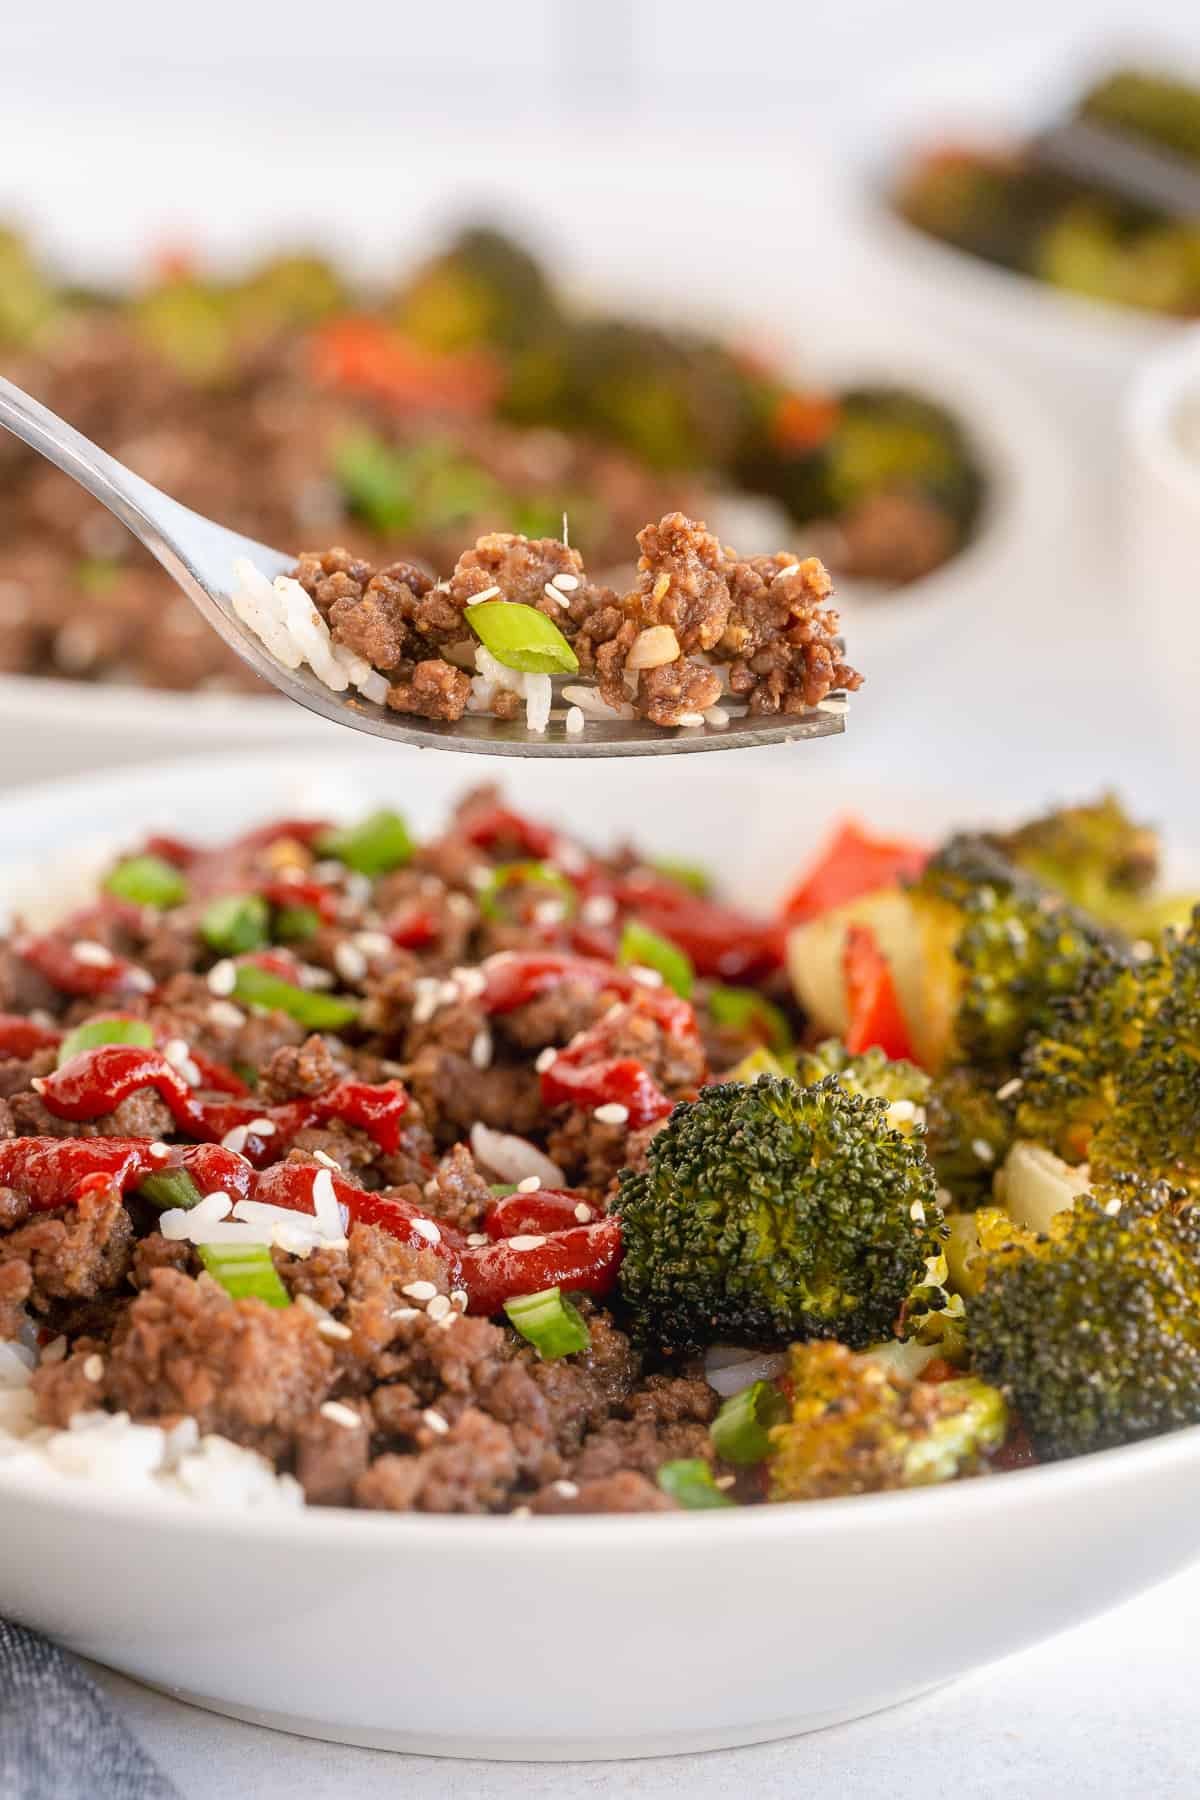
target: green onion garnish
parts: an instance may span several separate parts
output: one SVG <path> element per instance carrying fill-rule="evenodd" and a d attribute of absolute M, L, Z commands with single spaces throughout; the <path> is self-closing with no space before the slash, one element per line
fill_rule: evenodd
<path fill-rule="evenodd" d="M 711 1468 L 703 1459 L 678 1459 L 664 1464 L 658 1469 L 657 1480 L 659 1487 L 685 1509 L 707 1509 L 733 1506 L 737 1503 L 717 1486 Z"/>
<path fill-rule="evenodd" d="M 285 1013 L 310 1030 L 336 1030 L 356 1020 L 359 1010 L 358 1002 L 348 998 L 304 989 L 252 964 L 242 964 L 237 967 L 233 994 L 235 998 L 251 1005 Z"/>
<path fill-rule="evenodd" d="M 180 904 L 187 897 L 187 885 L 179 871 L 164 859 L 154 855 L 146 854 L 131 857 L 121 862 L 111 871 L 102 884 L 106 892 L 137 905 L 166 909 Z"/>
<path fill-rule="evenodd" d="M 501 1198 L 517 1191 L 517 1183 L 497 1183 L 489 1185 L 489 1191 L 494 1198 Z"/>
<path fill-rule="evenodd" d="M 154 1042 L 153 1032 L 145 1020 L 126 1017 L 111 1016 L 90 1019 L 68 1032 L 59 1045 L 56 1063 L 59 1067 L 81 1052 L 114 1043 L 151 1047 Z"/>
<path fill-rule="evenodd" d="M 557 1286 L 541 1292 L 512 1299 L 504 1303 L 504 1310 L 514 1328 L 536 1348 L 542 1360 L 551 1360 L 585 1351 L 590 1347 L 590 1333 L 586 1320 Z"/>
<path fill-rule="evenodd" d="M 669 859 L 655 861 L 650 865 L 656 873 L 703 898 L 711 892 L 712 885 L 710 876 L 703 867 L 683 861 Z"/>
<path fill-rule="evenodd" d="M 182 1168 L 171 1168 L 153 1173 L 145 1177 L 135 1190 L 138 1194 L 163 1210 L 174 1209 L 189 1209 L 198 1204 L 202 1197 L 190 1174 Z"/>
<path fill-rule="evenodd" d="M 573 917 L 577 907 L 577 892 L 573 883 L 553 865 L 538 861 L 521 861 L 498 865 L 493 871 L 486 886 L 478 892 L 476 899 L 481 914 L 489 920 L 498 921 L 507 917 L 501 899 L 509 888 L 516 886 L 532 886 L 547 889 L 562 902 L 564 919 Z"/>
<path fill-rule="evenodd" d="M 781 1010 L 754 989 L 720 986 L 715 986 L 709 990 L 707 1005 L 714 1024 L 746 1034 L 756 1029 L 765 1037 L 768 1047 L 775 1052 L 785 1052 L 792 1046 L 793 1036 L 786 1017 Z"/>
<path fill-rule="evenodd" d="M 319 855 L 337 860 L 354 870 L 370 877 L 376 877 L 406 864 L 414 853 L 415 845 L 404 818 L 392 810 L 380 809 L 355 826 L 332 830 L 321 835 L 315 844 Z"/>
<path fill-rule="evenodd" d="M 709 1430 L 714 1447 L 724 1460 L 737 1464 L 753 1464 L 764 1460 L 770 1448 L 769 1428 L 785 1421 L 789 1410 L 785 1398 L 771 1381 L 759 1380 L 724 1401 Z"/>
<path fill-rule="evenodd" d="M 208 945 L 222 956 L 232 956 L 263 948 L 269 941 L 269 909 L 266 901 L 256 894 L 231 894 L 214 900 L 206 907 L 200 919 L 199 930 Z"/>
<path fill-rule="evenodd" d="M 489 601 L 466 607 L 464 617 L 485 647 L 498 661 L 507 667 L 530 673 L 576 673 L 579 667 L 578 659 L 567 640 L 551 619 L 533 607 L 519 602 Z"/>
<path fill-rule="evenodd" d="M 618 953 L 619 963 L 642 966 L 657 971 L 675 992 L 685 999 L 691 996 L 694 980 L 693 966 L 689 957 L 677 946 L 636 920 L 630 920 L 624 925 Z"/>
<path fill-rule="evenodd" d="M 290 1306 L 290 1298 L 273 1264 L 267 1244 L 244 1244 L 216 1243 L 198 1246 L 198 1252 L 206 1270 L 234 1299 L 256 1298 L 273 1307 Z"/>
<path fill-rule="evenodd" d="M 275 914 L 273 936 L 279 942 L 293 942 L 312 937 L 320 928 L 323 920 L 315 908 L 303 905 L 293 905 L 279 908 Z"/>

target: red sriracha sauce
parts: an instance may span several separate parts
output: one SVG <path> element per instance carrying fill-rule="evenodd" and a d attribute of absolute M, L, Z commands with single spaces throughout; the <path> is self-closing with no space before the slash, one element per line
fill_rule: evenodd
<path fill-rule="evenodd" d="M 613 1216 L 569 1230 L 505 1239 L 485 1246 L 465 1248 L 461 1260 L 461 1282 L 469 1297 L 468 1312 L 489 1316 L 500 1311 L 506 1300 L 556 1287 L 603 1296 L 612 1290 L 618 1274 L 622 1252 L 620 1220 Z"/>
<path fill-rule="evenodd" d="M 594 1222 L 596 1210 L 581 1192 L 543 1188 L 532 1192 L 516 1191 L 495 1201 L 483 1221 L 483 1227 L 488 1236 L 497 1241 L 523 1234 L 542 1234 L 574 1229 L 579 1225 Z"/>
<path fill-rule="evenodd" d="M 680 884 L 648 871 L 636 871 L 616 885 L 616 897 L 622 906 L 635 912 L 639 921 L 686 952 L 698 974 L 728 982 L 752 982 L 775 971 L 782 959 L 775 928 L 728 906 L 700 897 Z"/>
<path fill-rule="evenodd" d="M 434 1219 L 404 1197 L 368 1191 L 329 1170 L 334 1194 L 349 1220 L 377 1226 L 414 1248 L 431 1249 L 448 1263 L 452 1277 L 457 1280 L 459 1257 L 466 1241 L 460 1231 Z M 322 1170 L 306 1163 L 279 1163 L 255 1176 L 254 1199 L 307 1214 L 314 1212 L 313 1185 Z"/>
<path fill-rule="evenodd" d="M 24 1196 L 36 1210 L 50 1210 L 72 1203 L 86 1189 L 103 1186 L 128 1194 L 148 1175 L 170 1168 L 185 1168 L 204 1194 L 222 1189 L 237 1197 L 249 1197 L 253 1173 L 244 1160 L 216 1145 L 156 1146 L 146 1139 L 120 1138 L 65 1139 L 33 1137 L 0 1140 L 0 1184 Z"/>
<path fill-rule="evenodd" d="M 24 1016 L 5 1013 L 0 1013 L 0 1058 L 29 1058 L 41 1050 L 56 1047 L 61 1041 L 63 1035 L 59 1030 L 40 1026 Z"/>
<path fill-rule="evenodd" d="M 275 907 L 301 906 L 310 908 L 316 912 L 323 924 L 332 924 L 337 920 L 339 897 L 332 889 L 314 880 L 302 878 L 290 880 L 281 878 L 266 882 L 259 889 L 261 897 Z"/>
<path fill-rule="evenodd" d="M 152 991 L 154 983 L 146 971 L 96 941 L 80 935 L 69 939 L 63 931 L 39 935 L 25 934 L 13 940 L 12 950 L 61 992 L 78 996 L 143 994 Z"/>

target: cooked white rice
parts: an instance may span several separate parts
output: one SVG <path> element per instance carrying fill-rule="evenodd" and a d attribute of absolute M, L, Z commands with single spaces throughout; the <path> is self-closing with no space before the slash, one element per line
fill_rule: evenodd
<path fill-rule="evenodd" d="M 294 670 L 306 661 L 315 675 L 335 692 L 343 692 L 352 685 L 377 704 L 386 700 L 388 681 L 363 658 L 334 643 L 327 625 L 307 593 L 294 578 L 281 575 L 271 582 L 246 558 L 234 562 L 236 581 L 231 598 L 235 613 L 283 666 Z"/>

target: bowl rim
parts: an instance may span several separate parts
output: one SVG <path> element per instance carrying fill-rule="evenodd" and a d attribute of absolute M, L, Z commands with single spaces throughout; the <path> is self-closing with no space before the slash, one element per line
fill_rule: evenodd
<path fill-rule="evenodd" d="M 536 1546 L 546 1531 L 571 1543 L 582 1533 L 591 1541 L 614 1539 L 640 1552 L 661 1548 L 664 1514 L 510 1515 L 404 1514 L 344 1507 L 219 1507 L 161 1490 L 124 1490 L 33 1465 L 18 1451 L 0 1460 L 0 1504 L 31 1503 L 63 1513 L 175 1530 L 294 1540 L 298 1547 L 333 1540 L 350 1548 L 378 1544 L 381 1533 L 420 1534 L 421 1545 L 445 1535 L 448 1547 L 490 1549 L 499 1532 L 517 1533 L 517 1542 Z M 968 1517 L 987 1517 L 1010 1490 L 1019 1500 L 1079 1491 L 1110 1478 L 1137 1480 L 1200 1463 L 1200 1423 L 1135 1442 L 994 1475 L 902 1491 L 669 1515 L 676 1525 L 685 1518 L 689 1541 L 741 1544 L 743 1532 L 790 1535 L 865 1530 L 929 1509 L 968 1508 Z M 152 767 L 119 767 L 59 778 L 0 793 L 0 843 L 5 825 L 50 808 L 93 809 L 109 790 L 167 790 L 175 778 L 195 782 L 203 770 L 218 787 L 222 781 L 269 772 L 290 783 L 306 774 L 319 781 L 367 771 L 368 761 L 360 751 L 329 757 L 308 747 L 297 766 L 285 767 L 269 749 L 177 757 Z M 795 800 L 795 784 L 782 769 L 775 773 L 759 768 L 755 787 L 771 786 Z M 21 852 L 10 853 L 0 848 L 0 873 L 21 867 Z M 922 793 L 949 801 L 952 791 L 922 785 Z M 995 797 L 981 796 L 981 814 Z M 377 780 L 382 764 L 370 765 Z"/>
<path fill-rule="evenodd" d="M 1200 460 L 1188 453 L 1178 439 L 1175 428 L 1180 403 L 1190 397 L 1200 403 L 1200 322 L 1185 329 L 1181 335 L 1143 363 L 1126 392 L 1122 423 L 1135 457 L 1159 485 L 1167 487 L 1174 496 L 1192 507 L 1200 506 Z"/>

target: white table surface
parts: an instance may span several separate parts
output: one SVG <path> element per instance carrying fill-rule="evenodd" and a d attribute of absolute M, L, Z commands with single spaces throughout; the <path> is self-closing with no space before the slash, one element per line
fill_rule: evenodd
<path fill-rule="evenodd" d="M 406 1800 L 573 1800 L 573 1796 L 630 1795 L 642 1800 L 715 1800 L 799 1796 L 848 1800 L 926 1800 L 942 1795 L 999 1800 L 1033 1800 L 1058 1793 L 1076 1800 L 1195 1796 L 1200 1785 L 1200 1708 L 1196 1703 L 1196 1644 L 1200 1635 L 1200 1564 L 1181 1576 L 1093 1622 L 906 1705 L 830 1730 L 741 1750 L 622 1763 L 498 1764 L 400 1756 L 291 1737 L 208 1715 L 99 1669 L 91 1669 L 185 1800 L 232 1796 L 260 1800 L 376 1800 L 403 1794 Z M 946 1630 L 953 1631 L 953 1584 L 948 1580 Z"/>

